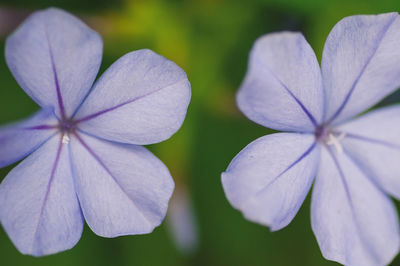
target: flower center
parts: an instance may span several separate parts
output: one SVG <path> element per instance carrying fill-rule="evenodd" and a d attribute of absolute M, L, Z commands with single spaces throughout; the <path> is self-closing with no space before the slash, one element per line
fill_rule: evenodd
<path fill-rule="evenodd" d="M 74 121 L 65 119 L 67 120 L 60 121 L 59 128 L 60 130 L 63 135 L 62 142 L 64 144 L 68 144 L 70 140 L 69 135 L 69 134 L 74 132 L 76 129 L 76 124 Z"/>
<path fill-rule="evenodd" d="M 336 148 L 337 152 L 341 153 L 344 151 L 340 142 L 347 135 L 343 132 L 335 131 L 333 131 L 328 127 L 325 125 L 321 125 L 315 129 L 314 135 L 315 135 L 317 141 L 325 145 L 329 146 L 333 146 Z"/>

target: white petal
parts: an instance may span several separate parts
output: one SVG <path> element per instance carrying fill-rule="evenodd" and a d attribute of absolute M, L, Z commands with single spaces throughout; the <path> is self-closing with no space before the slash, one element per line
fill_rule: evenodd
<path fill-rule="evenodd" d="M 325 258 L 339 262 L 346 265 L 361 265 L 365 266 L 384 265 L 389 264 L 399 250 L 400 244 L 397 213 L 394 205 L 388 197 L 371 182 L 365 174 L 363 169 L 344 153 L 335 153 L 324 148 L 321 152 L 321 161 L 313 190 L 311 211 L 312 219 L 312 227 Z"/>
<path fill-rule="evenodd" d="M 239 210 L 250 220 L 271 227 L 271 230 L 278 230 L 289 224 L 296 214 L 305 198 L 309 190 L 313 180 L 318 162 L 319 147 L 315 143 L 314 136 L 306 134 L 284 133 L 279 133 L 262 137 L 251 143 L 236 156 L 222 175 L 222 182 L 226 196 L 232 205 Z"/>
<path fill-rule="evenodd" d="M 379 15 L 358 15 L 345 18 L 336 24 L 329 35 L 325 45 L 322 60 L 322 70 L 325 92 L 326 120 L 336 123 L 347 120 L 372 106 L 400 86 L 400 49 L 400 19 L 398 13 L 388 13 Z"/>
<path fill-rule="evenodd" d="M 256 41 L 250 54 L 249 64 L 245 79 L 237 95 L 238 106 L 249 119 L 264 126 L 283 131 L 292 131 L 311 132 L 315 126 L 323 120 L 323 97 L 321 73 L 316 57 L 311 47 L 301 33 L 283 32 L 264 35 Z"/>
<path fill-rule="evenodd" d="M 60 138 L 54 137 L 18 165 L 10 172 L 0 186 L 0 220 L 8 235 L 21 253 L 37 256 L 52 254 L 72 248 L 79 241 L 83 227 L 83 219 L 75 191 L 70 168 L 69 152 L 67 146 L 62 144 Z"/>
<path fill-rule="evenodd" d="M 84 216 L 89 226 L 96 234 L 106 237 L 114 237 L 122 235 L 149 233 L 162 222 L 166 213 L 169 199 L 174 188 L 174 184 L 167 168 L 150 152 L 142 146 L 118 144 L 102 140 L 82 134 L 78 137 L 72 137 L 70 142 L 74 173 L 78 195 Z"/>
<path fill-rule="evenodd" d="M 337 127 L 337 130 L 345 133 L 345 138 L 340 141 L 347 152 L 359 165 L 363 167 L 371 178 L 383 189 L 395 197 L 400 198 L 400 177 L 399 179 L 400 168 L 400 106 L 391 106 L 372 111 L 362 116 Z"/>

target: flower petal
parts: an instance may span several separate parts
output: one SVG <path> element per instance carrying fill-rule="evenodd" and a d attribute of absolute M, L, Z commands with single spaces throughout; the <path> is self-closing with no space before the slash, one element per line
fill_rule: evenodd
<path fill-rule="evenodd" d="M 389 13 L 378 15 L 360 15 L 348 17 L 340 21 L 332 30 L 327 39 L 324 49 L 322 60 L 322 72 L 325 91 L 326 119 L 337 124 L 356 115 L 372 106 L 400 86 L 400 49 L 400 19 L 398 13 Z"/>
<path fill-rule="evenodd" d="M 78 106 L 91 87 L 100 66 L 102 55 L 102 41 L 99 35 L 88 27 L 75 17 L 59 9 L 51 8 L 33 13 L 6 41 L 6 58 L 8 66 L 19 84 L 31 98 L 37 102 L 41 107 L 53 106 L 57 115 L 61 117 L 70 116 Z"/>
<path fill-rule="evenodd" d="M 41 110 L 31 117 L 21 122 L 9 125 L 0 129 L 0 168 L 6 166 L 22 159 L 31 153 L 43 144 L 47 140 L 57 132 L 55 126 L 58 122 L 54 116 L 52 108 Z"/>
<path fill-rule="evenodd" d="M 77 114 L 76 119 L 81 122 L 80 129 L 100 137 L 115 141 L 133 144 L 149 144 L 159 142 L 167 139 L 179 129 L 185 117 L 191 94 L 189 82 L 184 71 L 171 61 L 149 50 L 140 50 L 128 54 L 124 56 L 111 66 L 96 84 L 93 90 Z"/>
<path fill-rule="evenodd" d="M 321 162 L 314 186 L 311 209 L 312 227 L 325 258 L 339 262 L 346 265 L 388 265 L 399 250 L 399 241 L 398 220 L 396 210 L 390 199 L 365 176 L 365 169 L 361 168 L 345 153 L 335 153 L 322 148 L 321 155 Z"/>
<path fill-rule="evenodd" d="M 104 237 L 114 237 L 122 235 L 148 233 L 161 223 L 166 213 L 169 199 L 174 188 L 174 184 L 167 168 L 148 150 L 141 146 L 112 143 L 82 134 L 71 139 L 71 148 L 78 195 L 84 216 L 90 228 L 97 234 Z"/>
<path fill-rule="evenodd" d="M 248 70 L 243 83 L 237 95 L 237 101 L 240 109 L 247 117 L 257 123 L 270 128 L 286 131 L 300 131 L 311 132 L 316 124 L 322 121 L 323 109 L 322 81 L 318 62 L 312 49 L 301 33 L 284 32 L 265 35 L 256 41 L 250 54 Z"/>
<path fill-rule="evenodd" d="M 400 169 L 400 105 L 378 109 L 344 124 L 336 129 L 346 134 L 344 138 L 341 142 L 348 153 L 362 167 L 368 171 L 370 177 L 383 189 L 395 197 L 400 198 L 400 179 L 399 177 Z"/>
<path fill-rule="evenodd" d="M 296 214 L 305 198 L 309 190 L 313 180 L 318 162 L 319 148 L 315 143 L 314 136 L 291 133 L 279 133 L 262 137 L 251 143 L 238 154 L 230 164 L 226 172 L 222 173 L 222 182 L 225 193 L 231 204 L 243 213 L 245 217 L 252 221 L 269 226 L 273 231 L 278 230 L 289 224 Z"/>
<path fill-rule="evenodd" d="M 10 172 L 0 186 L 0 220 L 7 233 L 20 252 L 36 256 L 48 255 L 72 248 L 80 238 L 83 227 L 83 219 L 75 192 L 70 167 L 69 154 L 66 146 L 62 144 L 60 138 L 53 138 L 23 161 Z"/>

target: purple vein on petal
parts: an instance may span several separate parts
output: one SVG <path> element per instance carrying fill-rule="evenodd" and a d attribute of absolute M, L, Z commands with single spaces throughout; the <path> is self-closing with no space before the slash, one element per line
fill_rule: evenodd
<path fill-rule="evenodd" d="M 378 189 L 383 193 L 385 193 L 384 189 L 381 186 L 375 179 L 372 175 L 362 164 L 358 159 L 345 148 L 343 150 L 344 153 L 365 176 L 370 182 L 374 184 L 377 189 Z"/>
<path fill-rule="evenodd" d="M 274 77 L 285 90 L 296 102 L 300 107 L 314 126 L 316 127 L 318 126 L 318 122 L 316 120 L 310 112 L 305 106 L 293 93 L 279 77 L 272 72 L 269 67 L 259 60 L 257 60 L 261 65 L 265 67 L 268 72 Z"/>
<path fill-rule="evenodd" d="M 38 229 L 40 225 L 41 221 L 48 198 L 51 188 L 52 183 L 54 179 L 55 174 L 59 161 L 63 145 L 62 143 L 62 139 L 60 138 L 59 144 L 57 150 L 56 157 L 54 161 L 53 165 L 49 179 L 46 190 L 45 197 L 44 197 L 39 216 L 38 221 L 34 234 L 34 239 L 38 238 L 37 237 Z"/>
<path fill-rule="evenodd" d="M 117 109 L 126 105 L 134 102 L 141 99 L 156 93 L 162 90 L 177 84 L 187 79 L 183 79 L 178 81 L 164 87 L 160 88 L 156 90 L 140 96 L 134 98 L 117 105 L 98 112 L 87 116 L 82 118 L 75 121 L 77 123 L 79 123 L 90 120 L 97 117 L 101 115 Z"/>
<path fill-rule="evenodd" d="M 30 127 L 20 128 L 23 130 L 46 130 L 58 128 L 57 127 L 56 125 L 39 125 L 37 126 Z"/>
<path fill-rule="evenodd" d="M 49 49 L 49 52 L 52 70 L 54 76 L 54 80 L 56 88 L 58 105 L 59 105 L 61 116 L 62 120 L 66 118 L 64 105 L 62 97 L 60 88 L 59 81 L 55 64 L 54 57 L 51 45 L 46 27 L 45 29 L 45 33 Z"/>
<path fill-rule="evenodd" d="M 40 148 L 44 145 L 50 140 L 58 134 L 56 133 L 53 134 L 42 142 L 36 145 L 31 149 L 23 154 L 18 158 L 21 158 L 16 161 L 18 161 L 26 157 L 30 154 L 34 152 Z M 2 142 L 6 141 L 0 137 L 0 147 Z M 0 162 L 0 167 L 4 167 L 5 166 L 9 164 L 7 164 L 5 165 Z"/>
<path fill-rule="evenodd" d="M 342 103 L 337 110 L 328 121 L 329 124 L 331 122 L 338 117 L 343 110 L 347 104 L 355 89 L 359 81 L 366 70 L 366 69 L 375 55 L 381 43 L 390 27 L 394 22 L 398 16 L 394 16 L 392 20 L 386 25 L 378 38 L 378 40 L 371 55 L 368 59 L 365 64 L 362 68 L 359 74 L 353 83 L 350 89 Z"/>
<path fill-rule="evenodd" d="M 389 148 L 396 149 L 400 150 L 400 145 L 395 144 L 385 141 L 377 139 L 367 137 L 355 134 L 350 133 L 346 133 L 345 136 L 346 137 L 347 137 L 361 141 L 369 142 L 369 143 L 381 145 L 385 146 Z"/>
<path fill-rule="evenodd" d="M 81 203 L 80 201 L 77 193 L 78 189 L 77 185 L 75 168 L 74 168 L 72 155 L 71 146 L 73 145 L 66 145 L 68 146 L 68 150 L 69 166 L 72 176 L 72 180 L 76 199 L 79 206 L 79 210 L 83 224 L 84 222 L 84 216 L 82 210 Z"/>
<path fill-rule="evenodd" d="M 340 178 L 345 190 L 346 196 L 348 199 L 352 209 L 353 209 L 353 205 L 349 189 L 344 174 L 336 157 L 330 148 L 331 147 L 326 146 L 326 148 L 334 163 L 338 171 Z"/>
<path fill-rule="evenodd" d="M 282 84 L 287 92 L 290 94 L 299 105 L 303 111 L 307 116 L 315 127 L 319 126 L 318 125 L 317 121 L 315 119 L 309 111 L 299 99 L 282 83 Z"/>
<path fill-rule="evenodd" d="M 368 243 L 368 241 L 363 241 L 364 235 L 360 230 L 360 226 L 357 224 L 361 224 L 360 223 L 356 215 L 356 211 L 355 210 L 353 201 L 350 192 L 349 187 L 347 182 L 343 171 L 336 157 L 330 148 L 330 147 L 326 146 L 326 148 L 334 163 L 338 171 L 341 181 L 345 190 L 346 197 L 349 203 L 350 211 L 351 209 L 351 214 L 356 224 L 355 229 L 356 229 L 361 240 L 362 245 L 375 257 L 378 257 L 375 251 Z M 364 171 L 356 164 L 355 166 L 364 174 Z M 346 154 L 353 163 L 355 163 L 354 162 L 351 157 L 350 158 L 346 152 Z"/>
<path fill-rule="evenodd" d="M 75 109 L 70 118 L 73 120 L 83 104 L 84 104 L 86 100 L 89 96 L 93 90 L 94 88 L 93 84 L 92 86 L 87 92 Z"/>
<path fill-rule="evenodd" d="M 352 214 L 354 217 L 352 218 L 355 218 L 354 207 L 353 203 L 349 189 L 345 176 L 341 167 L 336 157 L 330 148 L 331 147 L 325 146 L 337 169 L 340 177 L 341 182 L 345 190 L 345 193 L 351 209 Z"/>
<path fill-rule="evenodd" d="M 78 133 L 74 133 L 74 135 L 82 145 L 93 157 L 100 165 L 110 176 L 120 189 L 128 198 L 139 212 L 144 218 L 147 221 L 151 224 L 150 220 L 145 216 L 141 210 L 136 204 L 133 199 L 129 196 L 128 192 L 123 188 L 111 171 L 94 151 L 94 150 L 90 148 L 86 142 L 80 137 Z"/>
<path fill-rule="evenodd" d="M 316 146 L 317 142 L 313 142 L 311 146 L 301 155 L 291 164 L 284 170 L 278 175 L 265 185 L 259 190 L 255 193 L 254 197 L 262 193 L 266 190 L 284 174 L 301 161 L 311 153 Z"/>

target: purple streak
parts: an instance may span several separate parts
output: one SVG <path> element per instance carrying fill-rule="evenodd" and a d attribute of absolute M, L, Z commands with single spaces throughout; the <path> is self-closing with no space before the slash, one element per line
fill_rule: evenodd
<path fill-rule="evenodd" d="M 312 152 L 312 151 L 316 146 L 317 142 L 313 142 L 311 146 L 297 159 L 284 170 L 278 175 L 269 182 L 261 189 L 257 192 L 256 193 L 255 195 L 257 195 L 263 192 L 264 191 L 271 185 L 280 177 L 297 164 L 301 161 Z"/>
<path fill-rule="evenodd" d="M 369 142 L 373 144 L 377 144 L 385 146 L 389 148 L 395 149 L 399 149 L 400 151 L 400 145 L 395 144 L 385 141 L 371 138 L 362 136 L 360 135 L 350 133 L 346 133 L 345 137 L 347 137 L 362 141 Z"/>
<path fill-rule="evenodd" d="M 139 96 L 127 101 L 110 108 L 108 108 L 104 110 L 87 116 L 80 119 L 74 121 L 76 125 L 77 124 L 81 122 L 87 121 L 97 117 L 103 114 L 114 110 L 126 105 L 134 102 L 143 98 L 151 95 L 180 82 L 183 80 L 181 80 L 165 87 L 160 88 L 156 90 L 143 95 Z"/>
<path fill-rule="evenodd" d="M 55 174 L 59 161 L 61 153 L 61 152 L 63 145 L 61 137 L 60 140 L 56 155 L 55 161 L 54 161 L 51 173 L 47 187 L 45 197 L 44 197 L 39 216 L 34 235 L 34 239 L 36 239 L 37 235 L 38 227 L 39 229 L 40 222 L 42 218 L 45 207 L 50 191 L 52 182 L 53 182 Z"/>
<path fill-rule="evenodd" d="M 47 41 L 49 48 L 49 53 L 51 62 L 52 70 L 54 75 L 54 79 L 57 93 L 57 97 L 58 103 L 60 110 L 62 120 L 64 120 L 66 117 L 65 110 L 62 97 L 58 79 L 57 72 L 54 60 L 52 49 L 48 35 L 47 31 L 45 28 L 45 33 L 47 40 Z"/>
<path fill-rule="evenodd" d="M 306 107 L 304 105 L 293 93 L 281 80 L 281 79 L 272 72 L 269 67 L 262 62 L 258 60 L 261 65 L 267 69 L 270 74 L 274 77 L 285 90 L 296 102 L 301 108 L 313 125 L 316 127 L 318 126 L 318 122 L 316 120 Z"/>
<path fill-rule="evenodd" d="M 83 146 L 94 158 L 103 168 L 110 176 L 118 186 L 124 194 L 128 197 L 135 207 L 136 209 L 140 210 L 140 209 L 135 203 L 132 198 L 131 198 L 127 192 L 121 185 L 111 171 L 104 163 L 100 158 L 88 145 L 79 135 L 79 134 L 75 132 L 73 135 L 74 135 Z M 147 219 L 145 216 L 143 217 Z"/>
<path fill-rule="evenodd" d="M 356 86 L 370 63 L 372 59 L 375 55 L 384 37 L 388 31 L 391 25 L 393 24 L 397 17 L 393 17 L 392 21 L 387 25 L 386 26 L 382 32 L 372 54 L 371 55 L 368 59 L 355 80 L 351 88 L 347 94 L 344 100 L 338 109 L 328 121 L 329 124 L 331 122 L 338 117 L 345 107 L 354 91 Z"/>
<path fill-rule="evenodd" d="M 45 130 L 54 129 L 58 127 L 55 125 L 40 125 L 36 126 L 23 128 L 20 129 L 24 130 Z"/>

